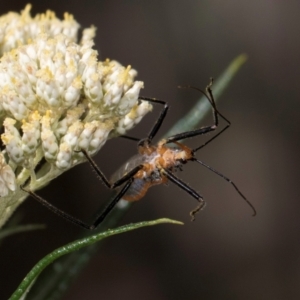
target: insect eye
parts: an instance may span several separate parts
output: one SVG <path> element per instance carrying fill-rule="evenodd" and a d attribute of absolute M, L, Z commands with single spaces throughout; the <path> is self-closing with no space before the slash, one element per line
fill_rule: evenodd
<path fill-rule="evenodd" d="M 185 159 L 181 159 L 180 162 L 182 164 L 186 164 L 187 162 L 187 160 Z"/>

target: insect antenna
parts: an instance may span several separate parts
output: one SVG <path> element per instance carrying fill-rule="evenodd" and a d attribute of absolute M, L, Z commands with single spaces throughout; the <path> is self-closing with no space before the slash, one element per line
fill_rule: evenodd
<path fill-rule="evenodd" d="M 228 125 L 225 127 L 219 132 L 207 141 L 200 146 L 192 150 L 192 153 L 195 154 L 196 152 L 204 147 L 220 135 L 231 126 L 229 125 Z"/>
<path fill-rule="evenodd" d="M 216 106 L 214 97 L 211 88 L 213 84 L 213 78 L 211 78 L 209 83 L 204 92 L 202 89 L 195 87 L 191 85 L 183 86 L 178 86 L 178 88 L 188 88 L 196 90 L 203 94 L 208 100 L 213 108 L 214 113 L 215 125 L 218 126 L 218 116 L 220 116 L 227 124 L 222 130 L 200 146 L 192 150 L 193 155 L 194 154 L 199 150 L 204 147 L 220 135 L 231 126 L 231 122 L 221 113 L 219 111 Z"/>
<path fill-rule="evenodd" d="M 231 123 L 224 115 L 219 112 L 216 106 L 216 105 L 213 94 L 212 95 L 212 90 L 211 88 L 213 84 L 213 78 L 210 78 L 210 82 L 204 91 L 201 89 L 191 85 L 182 86 L 178 86 L 178 88 L 180 88 L 193 89 L 198 91 L 204 95 L 208 100 L 213 108 L 214 112 L 214 115 L 217 122 L 216 122 L 217 124 L 215 125 L 218 125 L 218 118 L 215 116 L 218 115 L 226 122 L 227 122 L 230 127 Z"/>
<path fill-rule="evenodd" d="M 191 161 L 195 161 L 197 162 L 208 169 L 209 170 L 213 172 L 231 184 L 237 192 L 245 201 L 252 209 L 253 211 L 253 216 L 256 216 L 257 213 L 255 208 L 251 202 L 246 198 L 238 188 L 234 182 L 232 182 L 232 180 L 227 177 L 213 168 L 201 161 L 195 158 L 192 158 Z"/>

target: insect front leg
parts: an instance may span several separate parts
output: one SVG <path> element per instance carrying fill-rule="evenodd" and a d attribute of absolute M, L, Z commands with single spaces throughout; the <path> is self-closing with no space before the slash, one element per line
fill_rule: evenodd
<path fill-rule="evenodd" d="M 160 104 L 164 106 L 159 116 L 149 133 L 146 139 L 140 139 L 133 137 L 125 135 L 119 137 L 127 138 L 127 139 L 139 142 L 144 145 L 146 143 L 149 145 L 152 141 L 155 136 L 159 130 L 167 114 L 169 107 L 167 102 L 154 98 L 143 97 L 139 97 L 139 100 L 142 100 L 147 101 L 151 103 L 158 104 Z"/>
<path fill-rule="evenodd" d="M 195 149 L 193 149 L 193 153 L 194 153 L 208 144 L 230 127 L 231 123 L 228 119 L 221 114 L 217 109 L 214 97 L 211 89 L 213 82 L 213 78 L 211 78 L 211 80 L 209 84 L 204 91 L 198 88 L 191 86 L 186 86 L 183 88 L 191 88 L 201 92 L 207 99 L 211 105 L 213 113 L 214 124 L 210 126 L 203 127 L 199 129 L 189 131 L 177 134 L 165 139 L 165 144 L 174 142 L 179 141 L 182 139 L 190 138 L 195 136 L 202 135 L 203 135 L 212 131 L 216 130 L 219 124 L 219 117 L 220 117 L 228 124 L 222 130 L 203 144 Z M 179 87 L 182 88 L 182 86 Z"/>
<path fill-rule="evenodd" d="M 203 135 L 217 129 L 217 127 L 214 123 L 214 125 L 200 128 L 201 129 L 198 129 L 190 131 L 177 134 L 170 137 L 166 138 L 164 144 L 170 143 L 182 140 L 188 138 L 195 137 L 193 136 Z"/>

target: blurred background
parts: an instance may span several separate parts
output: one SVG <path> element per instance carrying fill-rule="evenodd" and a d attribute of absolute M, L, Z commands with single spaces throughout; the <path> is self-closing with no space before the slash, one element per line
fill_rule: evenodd
<path fill-rule="evenodd" d="M 300 1 L 256 0 L 248 2 L 235 0 L 171 1 L 121 1 L 111 0 L 43 1 L 31 0 L 33 16 L 50 8 L 61 18 L 65 11 L 72 13 L 83 28 L 93 24 L 98 28 L 96 44 L 101 59 L 112 58 L 139 71 L 138 79 L 144 81 L 145 88 L 140 95 L 163 99 L 169 102 L 171 109 L 160 133 L 161 136 L 190 109 L 199 97 L 197 91 L 177 90 L 177 84 L 191 84 L 203 89 L 207 84 L 210 76 L 218 77 L 234 57 L 245 52 L 250 57 L 220 99 L 218 108 L 232 123 L 232 127 L 216 140 L 197 154 L 199 158 L 232 179 L 256 207 L 258 214 L 253 219 L 251 210 L 228 183 L 199 165 L 191 163 L 185 166 L 179 177 L 203 194 L 208 205 L 198 216 L 194 223 L 190 222 L 189 211 L 195 207 L 195 201 L 176 186 L 156 186 L 125 215 L 120 224 L 169 217 L 185 222 L 185 226 L 165 225 L 142 229 L 108 239 L 69 291 L 65 294 L 64 299 L 109 299 L 178 300 L 185 299 L 300 299 L 300 238 L 299 160 L 300 146 L 299 140 L 300 78 L 299 58 L 300 54 L 300 5 Z M 17 210 L 24 223 L 43 223 L 48 226 L 45 230 L 19 234 L 6 239 L 0 246 L 0 299 L 7 299 L 36 262 L 54 249 L 75 239 L 82 230 L 55 216 L 30 198 Z M 39 194 L 86 221 L 111 194 L 98 180 L 87 163 L 76 167 L 54 181 Z M 124 139 L 114 139 L 107 143 L 95 159 L 105 174 L 111 174 L 137 151 L 135 143 Z M 130 135 L 145 137 L 160 111 L 157 107 Z M 22 10 L 27 1 L 12 0 L 1 3 L 0 14 Z M 203 143 L 208 137 L 200 137 L 187 141 L 188 146 L 195 147 Z M 213 124 L 210 116 L 204 120 L 202 125 Z"/>

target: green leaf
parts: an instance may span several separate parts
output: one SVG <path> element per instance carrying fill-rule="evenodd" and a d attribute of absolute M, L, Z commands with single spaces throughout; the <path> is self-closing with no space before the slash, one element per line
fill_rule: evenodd
<path fill-rule="evenodd" d="M 127 225 L 114 229 L 110 229 L 104 232 L 100 233 L 81 239 L 72 242 L 66 245 L 55 250 L 49 254 L 39 261 L 27 275 L 14 293 L 8 300 L 12 300 L 25 299 L 27 293 L 34 282 L 39 275 L 48 265 L 52 263 L 60 257 L 78 250 L 82 248 L 95 243 L 101 240 L 110 236 L 127 232 L 136 229 L 147 226 L 151 226 L 160 224 L 165 223 L 177 224 L 182 225 L 183 223 L 181 222 L 165 218 L 152 221 L 148 221 L 132 224 Z"/>

